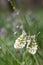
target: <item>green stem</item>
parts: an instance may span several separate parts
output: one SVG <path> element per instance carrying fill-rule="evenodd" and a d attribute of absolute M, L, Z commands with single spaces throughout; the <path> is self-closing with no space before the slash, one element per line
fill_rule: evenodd
<path fill-rule="evenodd" d="M 11 5 L 15 11 L 16 7 L 14 0 L 9 0 Z"/>
<path fill-rule="evenodd" d="M 21 61 L 20 63 L 17 58 L 13 55 L 9 48 L 8 49 L 6 45 L 5 45 L 3 40 L 1 38 L 0 40 L 5 48 L 6 48 L 13 58 L 15 62 L 16 61 L 19 65 L 21 65 Z"/>
<path fill-rule="evenodd" d="M 34 60 L 35 60 L 37 65 L 40 65 L 36 56 L 34 55 L 33 54 Z"/>
<path fill-rule="evenodd" d="M 28 65 L 26 56 L 27 52 L 26 50 L 23 54 L 23 61 L 24 61 L 26 65 Z"/>

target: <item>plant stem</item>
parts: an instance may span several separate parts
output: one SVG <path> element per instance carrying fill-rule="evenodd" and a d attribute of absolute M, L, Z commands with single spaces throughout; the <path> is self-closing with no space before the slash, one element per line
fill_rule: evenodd
<path fill-rule="evenodd" d="M 13 57 L 14 61 L 15 61 L 20 65 L 21 65 L 21 61 L 20 63 L 18 60 L 13 54 L 10 50 L 9 47 L 8 49 L 6 45 L 5 45 L 3 40 L 1 38 L 0 41 L 1 41 L 3 45 L 11 55 Z"/>
<path fill-rule="evenodd" d="M 40 65 L 38 61 L 36 56 L 34 55 L 33 54 L 34 60 L 35 60 L 37 65 Z"/>

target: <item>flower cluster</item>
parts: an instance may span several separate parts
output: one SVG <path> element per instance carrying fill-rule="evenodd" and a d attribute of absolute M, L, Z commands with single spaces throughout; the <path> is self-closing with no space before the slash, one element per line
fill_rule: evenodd
<path fill-rule="evenodd" d="M 34 35 L 30 36 L 30 34 L 28 37 L 24 31 L 21 36 L 20 34 L 20 37 L 17 38 L 14 44 L 14 48 L 18 49 L 23 48 L 26 46 L 26 50 L 30 53 L 34 55 L 37 51 L 38 47 L 38 46 L 35 39 L 37 37 Z"/>
<path fill-rule="evenodd" d="M 32 54 L 35 54 L 37 50 L 38 46 L 35 39 L 35 35 L 32 36 L 31 35 L 27 42 L 27 47 L 26 47 L 28 52 Z"/>
<path fill-rule="evenodd" d="M 24 33 L 26 32 L 22 33 L 22 35 L 19 35 L 21 36 L 17 38 L 14 44 L 14 48 L 17 48 L 15 49 L 20 48 L 21 48 L 25 47 L 26 43 L 26 33 Z"/>

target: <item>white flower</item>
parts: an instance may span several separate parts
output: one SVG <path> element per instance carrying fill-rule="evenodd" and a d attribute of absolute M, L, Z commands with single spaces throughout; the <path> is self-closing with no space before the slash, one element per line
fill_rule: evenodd
<path fill-rule="evenodd" d="M 18 25 L 16 26 L 17 30 L 20 26 Z"/>
<path fill-rule="evenodd" d="M 17 38 L 14 44 L 14 48 L 19 48 L 17 49 L 21 48 L 24 48 L 26 44 L 26 33 L 24 34 L 23 32 L 21 36 L 20 34 L 20 37 Z"/>
<path fill-rule="evenodd" d="M 28 52 L 34 55 L 37 51 L 38 47 L 37 42 L 36 44 L 35 36 L 31 36 L 27 43 L 27 47 L 26 47 Z"/>
<path fill-rule="evenodd" d="M 15 31 L 14 34 L 15 36 L 17 33 L 17 31 Z"/>
<path fill-rule="evenodd" d="M 23 25 L 22 26 L 21 24 L 20 29 L 23 29 Z"/>
<path fill-rule="evenodd" d="M 25 61 L 24 62 L 23 60 L 22 65 L 25 65 Z"/>
<path fill-rule="evenodd" d="M 36 35 L 32 35 L 31 38 L 31 39 L 35 39 L 36 37 Z"/>
<path fill-rule="evenodd" d="M 27 36 L 25 32 L 24 30 L 22 33 L 22 35 L 19 35 L 21 36 L 17 38 L 14 44 L 14 48 L 18 49 L 23 48 L 24 48 L 26 44 L 26 47 L 27 51 L 32 54 L 34 54 L 32 55 L 36 54 L 38 47 L 38 46 L 35 39 L 36 36 L 35 35 L 29 36 L 31 35 Z"/>
<path fill-rule="evenodd" d="M 36 45 L 34 46 L 28 47 L 28 52 L 34 55 L 35 53 L 36 55 L 38 45 Z"/>

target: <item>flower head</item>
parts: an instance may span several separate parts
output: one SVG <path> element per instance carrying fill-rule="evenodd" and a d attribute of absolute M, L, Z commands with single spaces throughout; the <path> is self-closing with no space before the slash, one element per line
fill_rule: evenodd
<path fill-rule="evenodd" d="M 21 36 L 17 38 L 14 44 L 14 48 L 19 48 L 17 49 L 22 48 L 24 48 L 26 44 L 26 33 L 22 33 L 22 35 L 19 35 Z"/>
<path fill-rule="evenodd" d="M 32 54 L 35 54 L 37 51 L 38 46 L 35 39 L 35 34 L 34 36 L 30 36 L 30 38 L 27 43 L 27 47 L 26 47 L 28 52 Z"/>
<path fill-rule="evenodd" d="M 17 38 L 15 42 L 14 47 L 15 48 L 17 49 L 18 47 L 18 49 L 23 48 L 26 46 L 27 51 L 33 55 L 37 52 L 38 46 L 35 39 L 36 36 L 35 35 L 29 36 L 31 35 L 27 36 L 24 30 L 22 33 L 22 35 L 19 35 L 21 36 Z"/>

